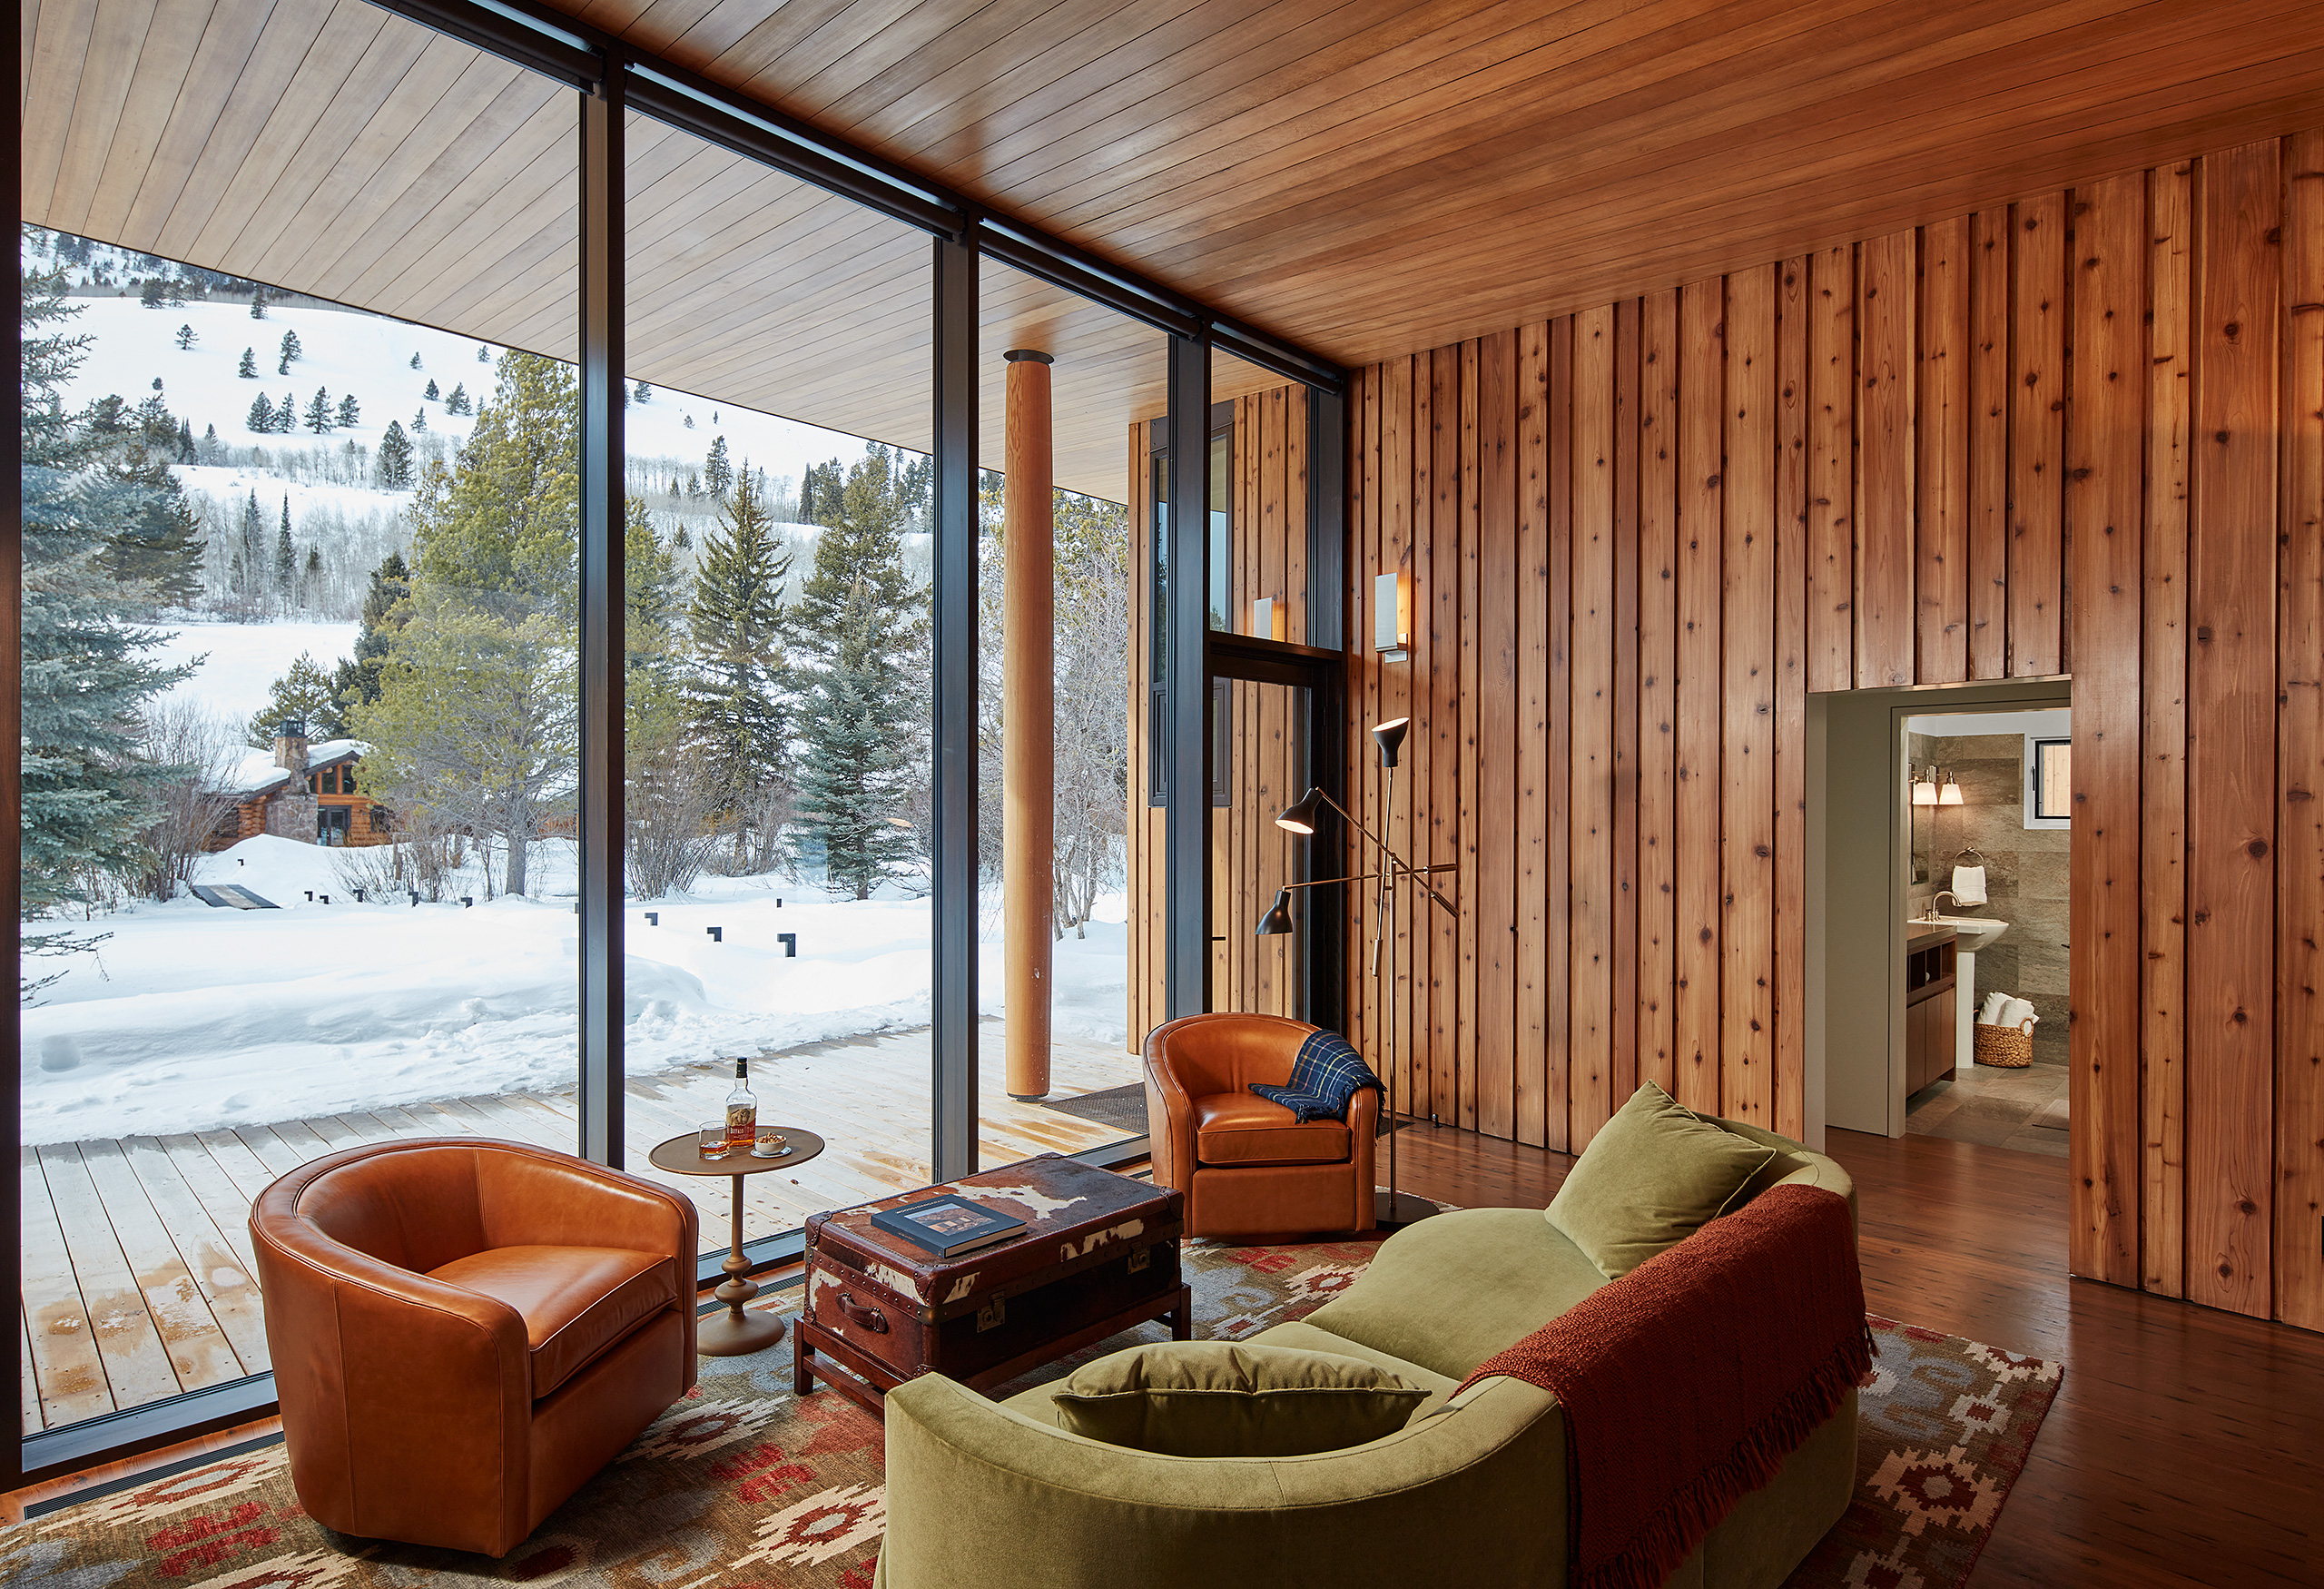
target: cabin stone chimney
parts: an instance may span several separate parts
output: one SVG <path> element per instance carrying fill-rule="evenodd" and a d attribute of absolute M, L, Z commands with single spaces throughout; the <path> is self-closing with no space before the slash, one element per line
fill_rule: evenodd
<path fill-rule="evenodd" d="M 286 718 L 281 722 L 273 745 L 275 765 L 290 772 L 295 777 L 303 778 L 308 772 L 309 745 L 306 725 L 301 718 Z"/>

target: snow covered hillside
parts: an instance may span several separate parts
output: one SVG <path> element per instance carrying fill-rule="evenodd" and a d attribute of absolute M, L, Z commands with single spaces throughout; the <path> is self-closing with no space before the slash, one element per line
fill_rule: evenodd
<path fill-rule="evenodd" d="M 348 853 L 259 836 L 202 863 L 202 882 L 240 883 L 282 908 L 267 912 L 214 909 L 192 900 L 133 905 L 102 923 L 113 937 L 24 1013 L 24 1141 L 31 1144 L 276 1121 L 444 1098 L 573 1084 L 578 950 L 570 844 L 542 845 L 540 897 L 411 905 L 402 895 L 355 903 L 338 867 Z M 924 1024 L 929 1019 L 931 914 L 927 900 L 823 901 L 814 891 L 771 878 L 709 879 L 690 897 L 634 904 L 626 914 L 627 1069 L 634 1074 L 832 1038 Z M 1087 937 L 1057 945 L 1056 1024 L 1059 1031 L 1122 1043 L 1126 1038 L 1127 932 L 1118 898 Z M 984 953 L 983 1010 L 1004 1013 L 998 945 Z M 787 958 L 776 933 L 796 933 L 798 957 Z"/>
<path fill-rule="evenodd" d="M 163 666 L 201 662 L 197 674 L 171 691 L 164 700 L 191 700 L 213 716 L 226 717 L 238 726 L 268 704 L 271 686 L 301 653 L 310 655 L 327 675 L 341 658 L 351 657 L 360 625 L 353 623 L 298 623 L 234 624 L 179 621 L 156 630 L 167 637 L 149 656 Z"/>

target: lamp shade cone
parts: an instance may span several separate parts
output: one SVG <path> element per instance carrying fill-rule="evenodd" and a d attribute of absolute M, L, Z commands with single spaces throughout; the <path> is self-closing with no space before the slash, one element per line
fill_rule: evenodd
<path fill-rule="evenodd" d="M 1399 751 L 1410 726 L 1410 717 L 1401 717 L 1375 725 L 1371 732 L 1380 748 L 1383 766 L 1393 767 L 1397 766 Z"/>
<path fill-rule="evenodd" d="M 1319 787 L 1311 787 L 1298 801 L 1280 813 L 1275 820 L 1277 826 L 1295 834 L 1311 834 L 1315 831 L 1317 816 L 1323 802 L 1323 794 Z"/>
<path fill-rule="evenodd" d="M 1288 935 L 1295 930 L 1289 908 L 1290 902 L 1289 890 L 1279 888 L 1272 905 L 1258 922 L 1255 936 Z"/>
<path fill-rule="evenodd" d="M 1956 806 L 1964 804 L 1964 797 L 1959 785 L 1955 782 L 1949 780 L 1939 788 L 1937 802 L 1940 805 Z"/>

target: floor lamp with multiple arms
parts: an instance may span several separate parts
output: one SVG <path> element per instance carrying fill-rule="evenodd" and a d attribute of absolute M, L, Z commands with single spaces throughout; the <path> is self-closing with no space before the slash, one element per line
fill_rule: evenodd
<path fill-rule="evenodd" d="M 1381 977 L 1384 945 L 1390 962 L 1384 982 L 1385 1032 L 1382 1070 L 1387 1091 L 1386 1115 L 1390 1127 L 1387 1189 L 1377 1194 L 1376 1219 L 1383 1225 L 1407 1224 L 1438 1211 L 1432 1201 L 1398 1190 L 1395 1123 L 1397 1113 L 1397 988 L 1403 972 L 1396 954 L 1393 927 L 1393 896 L 1395 886 L 1408 883 L 1449 915 L 1458 915 L 1453 904 L 1427 880 L 1430 874 L 1455 871 L 1453 863 L 1415 867 L 1346 808 L 1318 787 L 1313 787 L 1275 818 L 1276 825 L 1295 834 L 1313 835 L 1320 808 L 1327 805 L 1364 835 L 1376 854 L 1376 868 L 1349 875 L 1290 883 L 1281 888 L 1256 930 L 1260 936 L 1288 934 L 1295 929 L 1289 907 L 1291 890 L 1343 883 L 1369 882 L 1374 884 L 1374 926 L 1368 974 Z M 1381 754 L 1384 776 L 1381 822 L 1384 831 L 1393 825 L 1394 771 L 1410 719 L 1400 718 L 1376 725 L 1372 732 Z"/>

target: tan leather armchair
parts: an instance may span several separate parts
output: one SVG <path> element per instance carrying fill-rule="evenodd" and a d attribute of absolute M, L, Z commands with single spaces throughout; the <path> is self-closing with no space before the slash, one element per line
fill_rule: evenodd
<path fill-rule="evenodd" d="M 350 1535 L 504 1556 L 695 1381 L 696 1211 L 690 1200 L 635 1177 L 540 1148 L 470 1138 L 410 1140 L 359 1147 L 313 1160 L 275 1181 L 253 1203 L 250 1219 L 291 1474 L 301 1506 L 324 1525 Z"/>
<path fill-rule="evenodd" d="M 1144 1064 L 1154 1180 L 1187 1193 L 1189 1235 L 1257 1239 L 1312 1233 L 1365 1231 L 1374 1227 L 1374 1160 L 1381 1094 L 1365 1088 L 1350 1100 L 1347 1120 L 1298 1123 L 1289 1110 L 1248 1091 L 1249 1083 L 1285 1084 L 1302 1042 L 1318 1028 L 1284 1017 L 1210 1012 L 1182 1018 L 1156 1028 L 1144 1045 Z"/>

